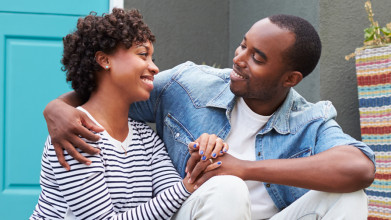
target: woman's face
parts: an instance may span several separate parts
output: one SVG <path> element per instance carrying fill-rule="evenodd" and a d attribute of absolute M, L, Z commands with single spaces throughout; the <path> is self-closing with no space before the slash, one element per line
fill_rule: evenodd
<path fill-rule="evenodd" d="M 153 63 L 152 57 L 154 50 L 152 43 L 148 41 L 144 43 L 135 43 L 128 49 L 120 46 L 114 54 L 109 55 L 110 67 L 110 72 L 112 81 L 122 95 L 120 96 L 128 97 L 130 101 L 134 102 L 148 99 L 153 88 L 153 83 L 154 77 L 159 71 L 158 67 Z"/>

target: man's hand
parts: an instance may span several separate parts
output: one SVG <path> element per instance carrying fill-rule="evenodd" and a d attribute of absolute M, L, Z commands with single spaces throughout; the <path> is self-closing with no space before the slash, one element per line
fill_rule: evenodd
<path fill-rule="evenodd" d="M 190 175 L 190 184 L 195 182 L 198 186 L 207 180 L 203 177 L 209 177 L 208 179 L 213 176 L 220 175 L 233 175 L 243 179 L 244 181 L 243 171 L 244 171 L 243 167 L 246 163 L 242 160 L 236 158 L 227 153 L 223 155 L 225 156 L 218 157 L 219 162 L 221 162 L 218 169 L 210 169 L 207 167 L 216 163 L 211 164 L 211 162 L 207 161 L 200 161 L 199 157 L 190 157 L 188 161 L 188 165 L 194 163 L 196 164 L 194 168 L 190 171 L 189 169 L 188 175 Z M 193 161 L 197 161 L 198 159 L 198 163 Z"/>
<path fill-rule="evenodd" d="M 51 137 L 51 141 L 53 145 L 60 164 L 66 169 L 70 171 L 70 166 L 65 160 L 63 151 L 64 149 L 74 158 L 81 163 L 89 165 L 91 161 L 81 155 L 75 148 L 76 147 L 80 148 L 84 152 L 91 154 L 99 153 L 99 150 L 85 143 L 81 138 L 82 137 L 92 141 L 97 141 L 100 137 L 87 129 L 97 132 L 102 132 L 104 129 L 98 126 L 84 113 L 67 104 L 61 100 L 57 99 L 50 102 L 46 107 L 43 113 L 46 121 L 49 133 Z"/>

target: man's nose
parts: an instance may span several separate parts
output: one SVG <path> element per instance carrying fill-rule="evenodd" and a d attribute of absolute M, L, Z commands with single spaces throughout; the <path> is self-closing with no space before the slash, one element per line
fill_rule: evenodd
<path fill-rule="evenodd" d="M 233 58 L 233 62 L 234 64 L 239 66 L 240 67 L 244 67 L 245 65 L 245 51 L 240 48 L 238 48 L 235 53 L 235 57 Z"/>

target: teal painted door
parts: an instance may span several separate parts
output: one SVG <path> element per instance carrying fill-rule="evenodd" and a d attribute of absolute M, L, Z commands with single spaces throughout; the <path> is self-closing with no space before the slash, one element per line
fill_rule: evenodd
<path fill-rule="evenodd" d="M 28 0 L 0 0 L 0 148 L 0 219 L 28 219 L 36 205 L 40 191 L 39 181 L 40 169 L 40 162 L 44 143 L 48 134 L 42 112 L 47 103 L 61 94 L 72 89 L 65 83 L 65 73 L 61 71 L 62 37 L 74 29 L 78 18 L 87 14 L 93 10 L 100 14 L 109 11 L 109 0 L 38 0 L 34 1 Z"/>

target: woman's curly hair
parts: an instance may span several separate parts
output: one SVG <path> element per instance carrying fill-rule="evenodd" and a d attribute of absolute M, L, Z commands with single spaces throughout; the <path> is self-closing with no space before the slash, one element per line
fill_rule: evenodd
<path fill-rule="evenodd" d="M 64 49 L 63 56 L 61 61 L 63 65 L 62 70 L 66 72 L 66 82 L 72 82 L 72 87 L 79 96 L 84 101 L 88 100 L 92 91 L 96 88 L 96 72 L 103 69 L 95 60 L 95 56 L 96 52 L 101 51 L 107 54 L 113 53 L 118 45 L 122 45 L 129 49 L 134 42 L 141 43 L 149 41 L 154 42 L 155 38 L 146 24 L 142 21 L 142 15 L 135 9 L 127 11 L 115 8 L 110 14 L 104 14 L 98 17 L 95 12 L 91 12 L 88 16 L 78 19 L 77 26 L 77 30 L 69 34 L 63 38 Z"/>

